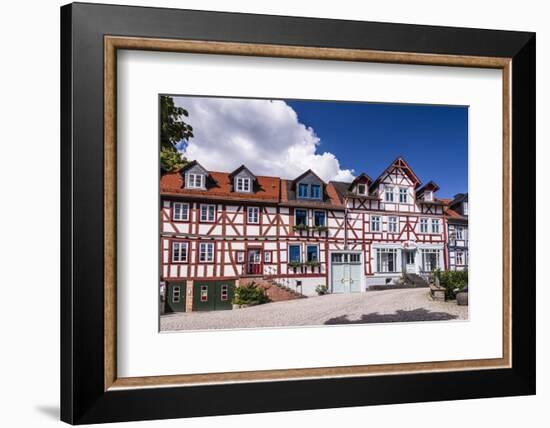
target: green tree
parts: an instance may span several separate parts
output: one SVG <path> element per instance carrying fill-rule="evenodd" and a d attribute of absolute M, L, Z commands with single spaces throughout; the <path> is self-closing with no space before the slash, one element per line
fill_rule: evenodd
<path fill-rule="evenodd" d="M 185 122 L 184 118 L 189 116 L 188 111 L 181 107 L 175 106 L 172 96 L 161 96 L 160 101 L 160 107 L 161 121 L 160 126 L 161 142 L 160 159 L 162 168 L 166 171 L 172 171 L 180 169 L 187 164 L 187 160 L 177 150 L 177 144 L 183 140 L 188 140 L 193 137 L 193 130 L 192 126 Z"/>

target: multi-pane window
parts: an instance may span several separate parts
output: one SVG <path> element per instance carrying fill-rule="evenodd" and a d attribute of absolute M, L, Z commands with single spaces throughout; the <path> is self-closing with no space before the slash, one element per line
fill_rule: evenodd
<path fill-rule="evenodd" d="M 457 226 L 456 229 L 456 239 L 459 240 L 463 240 L 464 238 L 463 227 L 459 226 Z"/>
<path fill-rule="evenodd" d="M 394 202 L 394 191 L 392 187 L 386 187 L 385 190 L 385 201 L 388 202 Z"/>
<path fill-rule="evenodd" d="M 229 297 L 229 285 L 225 284 L 224 284 L 222 285 L 221 286 L 221 301 L 227 301 Z"/>
<path fill-rule="evenodd" d="M 271 263 L 272 258 L 271 255 L 271 251 L 265 251 L 264 254 L 264 262 L 267 263 Z"/>
<path fill-rule="evenodd" d="M 180 286 L 173 286 L 172 291 L 172 302 L 175 303 L 179 303 L 180 301 L 180 295 L 181 291 Z"/>
<path fill-rule="evenodd" d="M 400 188 L 399 191 L 399 202 L 402 203 L 406 204 L 408 201 L 408 193 L 407 188 Z"/>
<path fill-rule="evenodd" d="M 300 262 L 301 260 L 301 249 L 300 245 L 289 245 L 289 262 Z"/>
<path fill-rule="evenodd" d="M 431 222 L 432 233 L 439 233 L 440 231 L 440 223 L 439 219 L 432 219 Z"/>
<path fill-rule="evenodd" d="M 468 212 L 469 211 L 468 202 L 463 202 L 463 214 L 464 216 L 468 216 L 469 215 Z"/>
<path fill-rule="evenodd" d="M 173 220 L 180 221 L 187 221 L 189 217 L 189 204 L 187 203 L 174 202 L 173 205 Z"/>
<path fill-rule="evenodd" d="M 464 265 L 464 253 L 461 251 L 457 251 L 456 253 L 456 257 L 455 264 L 458 265 Z"/>
<path fill-rule="evenodd" d="M 314 211 L 314 225 L 317 226 L 326 226 L 326 215 L 325 211 Z"/>
<path fill-rule="evenodd" d="M 199 250 L 199 262 L 213 262 L 214 254 L 214 244 L 212 243 L 200 243 Z"/>
<path fill-rule="evenodd" d="M 397 217 L 389 217 L 388 222 L 388 231 L 391 232 L 396 233 L 397 231 Z"/>
<path fill-rule="evenodd" d="M 319 261 L 318 252 L 318 246 L 316 245 L 307 245 L 306 247 L 306 251 L 307 261 L 310 262 L 315 262 Z"/>
<path fill-rule="evenodd" d="M 295 224 L 298 225 L 306 225 L 308 224 L 307 219 L 307 210 L 303 209 L 296 209 L 295 212 Z"/>
<path fill-rule="evenodd" d="M 257 207 L 248 207 L 247 222 L 250 224 L 258 224 L 259 222 L 259 208 Z"/>
<path fill-rule="evenodd" d="M 314 199 L 321 199 L 321 187 L 320 185 L 312 184 L 311 187 L 310 197 Z"/>
<path fill-rule="evenodd" d="M 215 205 L 206 204 L 202 204 L 201 207 L 201 211 L 200 220 L 203 222 L 214 222 L 215 216 Z"/>
<path fill-rule="evenodd" d="M 203 284 L 200 288 L 200 301 L 203 302 L 207 302 L 208 300 L 208 286 L 204 285 Z"/>
<path fill-rule="evenodd" d="M 377 249 L 377 272 L 383 272 L 381 273 L 390 272 L 396 272 L 397 264 L 397 249 Z"/>
<path fill-rule="evenodd" d="M 439 262 L 440 250 L 436 249 L 422 249 L 422 270 L 426 272 L 432 272 L 440 267 Z"/>
<path fill-rule="evenodd" d="M 186 187 L 191 188 L 204 188 L 205 176 L 204 174 L 188 173 L 186 183 Z"/>
<path fill-rule="evenodd" d="M 421 218 L 420 221 L 420 233 L 428 233 L 428 219 L 424 218 Z"/>
<path fill-rule="evenodd" d="M 247 177 L 237 177 L 235 180 L 235 188 L 237 192 L 250 192 L 251 190 L 251 179 Z"/>
<path fill-rule="evenodd" d="M 172 262 L 180 263 L 183 262 L 187 262 L 188 254 L 188 243 L 186 242 L 181 242 L 175 241 L 177 242 L 172 242 Z"/>
<path fill-rule="evenodd" d="M 307 184 L 301 183 L 300 183 L 298 187 L 298 197 L 301 198 L 308 198 L 308 190 L 309 186 Z"/>
<path fill-rule="evenodd" d="M 379 232 L 380 230 L 380 217 L 378 216 L 372 216 L 371 219 L 371 231 L 374 232 Z"/>

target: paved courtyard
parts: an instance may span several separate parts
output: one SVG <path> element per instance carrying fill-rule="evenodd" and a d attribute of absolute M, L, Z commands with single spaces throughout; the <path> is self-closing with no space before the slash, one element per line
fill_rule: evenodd
<path fill-rule="evenodd" d="M 453 302 L 437 302 L 430 299 L 426 288 L 415 289 L 374 291 L 365 293 L 328 295 L 295 300 L 271 303 L 247 308 L 221 311 L 168 314 L 161 317 L 161 331 L 216 329 L 231 329 L 269 327 L 326 325 L 424 321 L 468 320 L 468 306 L 459 306 Z"/>

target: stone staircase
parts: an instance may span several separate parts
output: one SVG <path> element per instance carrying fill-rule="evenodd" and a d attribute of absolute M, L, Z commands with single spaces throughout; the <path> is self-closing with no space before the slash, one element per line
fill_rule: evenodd
<path fill-rule="evenodd" d="M 404 273 L 403 276 L 403 284 L 408 287 L 413 288 L 428 287 L 429 285 L 427 281 L 419 275 L 418 274 L 410 273 Z"/>
<path fill-rule="evenodd" d="M 254 277 L 249 276 L 245 277 L 241 277 L 239 281 L 239 285 L 247 285 L 253 283 L 257 286 L 264 289 L 267 295 L 272 302 L 292 300 L 307 297 L 302 294 L 283 285 L 279 284 L 274 280 L 260 276 Z"/>

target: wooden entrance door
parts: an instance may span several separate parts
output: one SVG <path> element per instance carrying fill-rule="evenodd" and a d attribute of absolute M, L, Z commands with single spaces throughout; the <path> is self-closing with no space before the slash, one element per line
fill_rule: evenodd
<path fill-rule="evenodd" d="M 259 275 L 262 273 L 261 248 L 249 248 L 247 251 L 247 274 L 252 275 Z"/>

